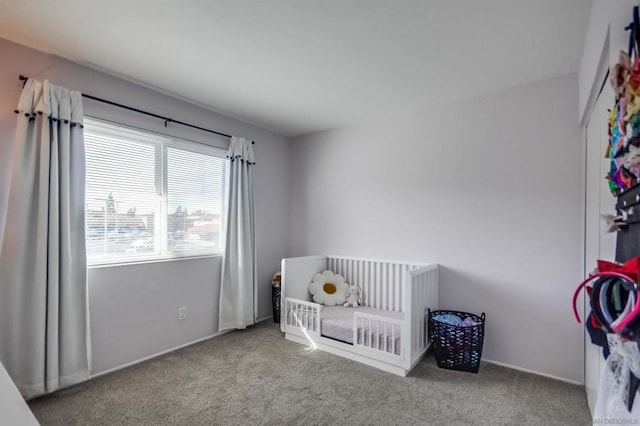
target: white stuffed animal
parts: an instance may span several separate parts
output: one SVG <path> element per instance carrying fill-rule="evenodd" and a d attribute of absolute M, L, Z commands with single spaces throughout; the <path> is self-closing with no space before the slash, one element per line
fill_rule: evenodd
<path fill-rule="evenodd" d="M 353 307 L 357 307 L 362 304 L 362 293 L 361 288 L 356 285 L 349 285 L 349 286 L 346 292 L 346 302 L 342 305 L 347 308 L 349 305 L 353 305 Z"/>

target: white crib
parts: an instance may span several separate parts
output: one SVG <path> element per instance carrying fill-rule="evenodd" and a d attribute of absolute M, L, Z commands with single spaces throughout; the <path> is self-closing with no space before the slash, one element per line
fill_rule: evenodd
<path fill-rule="evenodd" d="M 427 309 L 438 310 L 438 265 L 396 262 L 337 256 L 311 256 L 282 259 L 281 328 L 288 340 L 307 345 L 369 365 L 405 377 L 421 359 L 430 345 L 427 333 Z M 357 284 L 363 291 L 363 306 L 386 311 L 375 314 L 360 312 L 358 307 L 354 309 L 353 317 L 352 344 L 322 336 L 321 316 L 322 306 L 312 301 L 308 288 L 314 274 L 327 269 L 342 275 L 349 284 Z"/>

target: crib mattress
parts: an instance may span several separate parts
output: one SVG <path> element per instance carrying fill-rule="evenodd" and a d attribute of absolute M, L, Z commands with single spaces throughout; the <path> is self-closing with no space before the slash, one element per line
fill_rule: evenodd
<path fill-rule="evenodd" d="M 403 313 L 378 309 L 367 307 L 358 307 L 358 308 L 338 306 L 325 306 L 321 311 L 321 335 L 346 343 L 353 344 L 353 324 L 354 312 L 359 312 L 376 315 L 392 319 L 401 320 L 405 319 Z M 369 338 L 373 339 L 373 347 L 382 350 L 400 355 L 401 343 L 400 337 L 401 331 L 400 326 L 393 326 L 394 331 L 387 327 L 386 346 L 385 348 L 385 336 L 382 330 L 375 330 L 375 325 L 369 334 L 367 320 L 364 325 L 358 329 L 358 343 L 366 345 L 369 345 Z M 363 335 L 365 342 L 361 342 Z"/>

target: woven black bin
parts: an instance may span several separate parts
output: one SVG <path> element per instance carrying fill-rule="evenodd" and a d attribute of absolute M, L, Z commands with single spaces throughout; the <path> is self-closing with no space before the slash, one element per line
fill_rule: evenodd
<path fill-rule="evenodd" d="M 433 344 L 434 354 L 439 368 L 477 373 L 479 369 L 483 345 L 485 318 L 485 312 L 480 316 L 465 312 L 441 310 L 435 311 L 428 311 L 428 323 L 430 340 Z M 433 319 L 436 315 L 449 314 L 458 316 L 463 320 L 469 317 L 479 325 L 467 326 L 458 326 L 444 323 Z"/>
<path fill-rule="evenodd" d="M 272 297 L 273 313 L 273 317 L 274 323 L 280 323 L 281 305 L 281 287 L 272 286 Z"/>

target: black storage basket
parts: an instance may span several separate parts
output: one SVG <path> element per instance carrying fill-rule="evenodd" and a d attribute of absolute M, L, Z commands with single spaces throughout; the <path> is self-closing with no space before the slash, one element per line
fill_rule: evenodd
<path fill-rule="evenodd" d="M 434 353 L 439 368 L 477 373 L 479 369 L 483 345 L 485 318 L 485 312 L 480 316 L 465 312 L 441 310 L 435 311 L 428 311 L 429 339 L 433 343 Z M 458 316 L 463 320 L 469 317 L 479 325 L 473 326 L 459 326 L 448 324 L 433 320 L 433 317 L 443 314 L 449 314 Z"/>
<path fill-rule="evenodd" d="M 272 297 L 273 313 L 273 317 L 274 323 L 280 323 L 281 307 L 281 287 L 272 286 Z"/>

